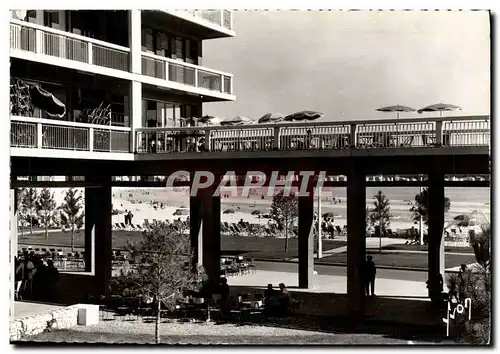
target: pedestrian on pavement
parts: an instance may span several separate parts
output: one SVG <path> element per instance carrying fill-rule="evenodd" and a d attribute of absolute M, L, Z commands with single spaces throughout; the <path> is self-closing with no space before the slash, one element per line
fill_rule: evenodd
<path fill-rule="evenodd" d="M 128 211 L 128 224 L 131 225 L 132 225 L 132 223 L 133 215 L 131 211 Z"/>
<path fill-rule="evenodd" d="M 368 256 L 364 266 L 364 268 L 363 272 L 365 284 L 365 291 L 366 295 L 370 296 L 370 289 L 371 291 L 371 296 L 375 296 L 374 290 L 375 286 L 376 268 L 375 264 L 374 264 L 372 256 Z"/>
<path fill-rule="evenodd" d="M 125 210 L 124 219 L 125 226 L 126 225 L 128 225 L 129 221 L 129 217 L 128 210 Z"/>

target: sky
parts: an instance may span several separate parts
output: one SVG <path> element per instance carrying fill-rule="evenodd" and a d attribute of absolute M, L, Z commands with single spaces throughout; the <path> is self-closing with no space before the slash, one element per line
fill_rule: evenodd
<path fill-rule="evenodd" d="M 376 119 L 397 117 L 395 113 L 384 113 L 374 111 L 383 106 L 399 104 L 418 109 L 438 102 L 459 105 L 463 111 L 444 115 L 467 115 L 490 114 L 490 26 L 488 12 L 455 11 L 441 12 L 396 11 L 392 12 L 350 11 L 254 11 L 250 12 L 236 11 L 232 14 L 236 37 L 203 41 L 203 66 L 234 74 L 233 88 L 237 99 L 233 102 L 209 103 L 203 105 L 204 113 L 224 118 L 239 114 L 256 120 L 268 112 L 287 114 L 302 110 L 312 110 L 324 113 L 324 120 Z M 404 113 L 400 117 L 418 117 L 418 113 Z"/>

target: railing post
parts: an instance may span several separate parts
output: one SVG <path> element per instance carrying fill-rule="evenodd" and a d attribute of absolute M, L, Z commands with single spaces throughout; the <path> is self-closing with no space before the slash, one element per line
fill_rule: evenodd
<path fill-rule="evenodd" d="M 41 149 L 43 146 L 43 132 L 42 125 L 41 123 L 37 123 L 36 128 L 37 129 L 36 134 L 36 144 L 37 148 Z"/>
<path fill-rule="evenodd" d="M 41 30 L 37 29 L 35 31 L 35 50 L 37 54 L 43 54 L 43 37 L 44 39 L 43 33 Z"/>
<path fill-rule="evenodd" d="M 88 42 L 88 64 L 92 65 L 93 63 L 93 50 L 92 43 Z"/>
<path fill-rule="evenodd" d="M 221 93 L 224 93 L 224 75 L 221 74 L 220 76 L 221 78 Z"/>
<path fill-rule="evenodd" d="M 274 138 L 273 141 L 273 150 L 274 150 L 278 151 L 280 148 L 280 127 L 273 127 Z"/>
<path fill-rule="evenodd" d="M 195 68 L 194 73 L 194 87 L 198 87 L 198 70 L 199 69 Z"/>
<path fill-rule="evenodd" d="M 94 147 L 94 129 L 95 128 L 91 127 L 89 129 L 89 137 L 88 145 L 89 143 L 88 150 L 89 151 L 93 151 Z"/>
<path fill-rule="evenodd" d="M 137 131 L 136 133 L 135 131 L 136 137 L 135 142 L 135 146 L 133 146 L 133 151 L 130 152 L 135 153 L 133 152 L 137 153 L 141 152 L 143 151 L 139 151 L 139 146 L 142 146 L 142 136 L 141 132 Z M 131 134 L 134 134 L 133 130 L 132 132 L 131 130 Z"/>
<path fill-rule="evenodd" d="M 210 132 L 211 132 L 210 130 L 206 130 L 205 133 L 205 142 L 204 146 L 206 150 L 206 151 L 210 151 Z"/>
<path fill-rule="evenodd" d="M 231 94 L 232 96 L 233 92 L 233 77 L 230 76 L 229 79 L 230 77 L 230 90 L 229 94 Z"/>
<path fill-rule="evenodd" d="M 354 147 L 354 149 L 357 145 L 357 124 L 354 124 L 354 123 L 350 125 L 350 147 Z"/>
<path fill-rule="evenodd" d="M 441 121 L 436 121 L 436 145 L 440 146 L 441 144 L 442 146 L 442 128 L 443 122 Z"/>
<path fill-rule="evenodd" d="M 220 12 L 220 26 L 223 27 L 224 27 L 224 9 L 221 9 Z"/>
<path fill-rule="evenodd" d="M 165 61 L 165 80 L 168 81 L 169 81 L 169 62 L 167 61 Z"/>

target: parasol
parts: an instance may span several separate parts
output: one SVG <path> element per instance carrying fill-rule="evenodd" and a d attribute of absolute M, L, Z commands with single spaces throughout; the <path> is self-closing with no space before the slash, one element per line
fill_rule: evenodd
<path fill-rule="evenodd" d="M 405 106 L 399 105 L 395 105 L 393 106 L 389 106 L 380 108 L 375 111 L 386 112 L 396 112 L 397 114 L 397 118 L 399 118 L 400 111 L 401 112 L 413 112 L 417 111 L 413 108 Z"/>
<path fill-rule="evenodd" d="M 438 104 L 431 105 L 418 110 L 417 112 L 420 114 L 424 112 L 440 112 L 440 117 L 444 111 L 455 111 L 460 110 L 462 109 L 458 106 L 442 103 L 436 103 Z"/>

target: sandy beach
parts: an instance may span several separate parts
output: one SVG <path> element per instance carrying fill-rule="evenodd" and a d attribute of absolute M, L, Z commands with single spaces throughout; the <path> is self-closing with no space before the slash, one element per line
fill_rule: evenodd
<path fill-rule="evenodd" d="M 142 225 L 144 221 L 186 219 L 189 214 L 189 196 L 187 188 L 138 188 L 134 189 L 126 188 L 113 188 L 113 209 L 119 210 L 121 214 L 113 216 L 113 223 L 119 223 L 124 222 L 124 210 L 130 210 L 133 214 L 133 224 Z M 251 223 L 264 224 L 269 220 L 251 214 L 257 209 L 262 214 L 268 213 L 271 206 L 272 198 L 268 197 L 262 199 L 261 195 L 267 193 L 267 189 L 250 192 L 250 197 L 241 197 L 241 190 L 238 197 L 221 197 L 221 220 L 229 223 L 236 222 L 242 219 Z M 450 222 L 455 216 L 477 210 L 483 213 L 490 220 L 490 188 L 446 188 L 445 194 L 451 200 L 451 207 L 446 216 L 446 221 Z M 382 190 L 390 200 L 392 218 L 390 227 L 394 230 L 410 228 L 415 225 L 411 219 L 410 207 L 413 199 L 420 189 L 409 187 L 390 187 Z M 322 214 L 329 212 L 334 214 L 334 224 L 342 226 L 347 224 L 346 215 L 347 200 L 345 188 L 324 188 L 322 192 Z M 377 192 L 379 188 L 367 188 L 367 207 L 371 206 L 373 202 L 372 196 Z M 61 205 L 65 193 L 65 189 L 56 189 L 55 196 L 57 205 Z M 173 215 L 177 209 L 184 209 L 182 215 Z M 154 202 L 163 204 L 163 208 L 153 206 Z M 227 209 L 232 209 L 235 213 L 224 213 Z M 80 189 L 82 196 L 84 189 Z M 317 207 L 317 200 L 314 205 Z"/>

